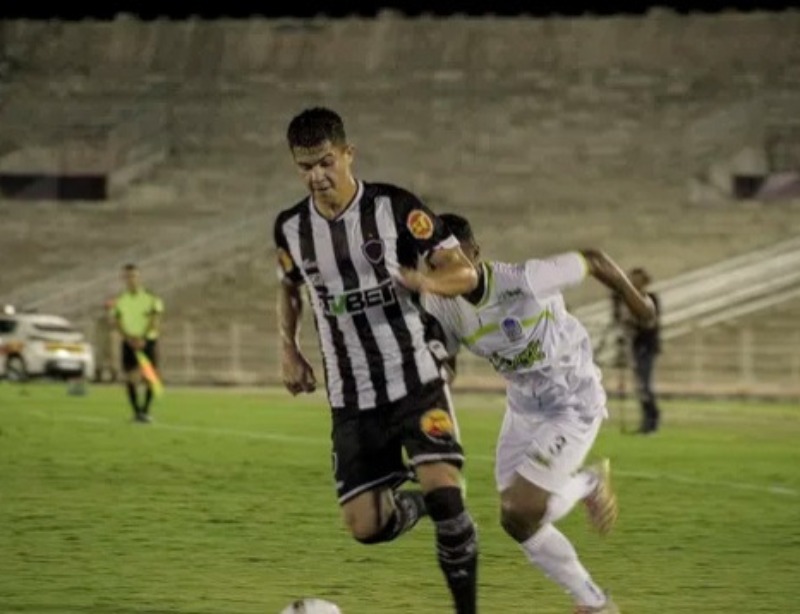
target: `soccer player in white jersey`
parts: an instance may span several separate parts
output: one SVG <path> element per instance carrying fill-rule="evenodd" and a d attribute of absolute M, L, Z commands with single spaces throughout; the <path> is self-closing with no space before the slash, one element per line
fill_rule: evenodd
<path fill-rule="evenodd" d="M 572 544 L 554 525 L 569 512 L 578 501 L 584 501 L 593 527 L 603 535 L 610 531 L 617 517 L 617 502 L 610 483 L 609 464 L 607 459 L 591 467 L 581 468 L 607 413 L 599 369 L 595 366 L 589 335 L 581 323 L 568 312 L 560 290 L 578 284 L 589 274 L 620 294 L 634 315 L 647 325 L 654 321 L 654 308 L 648 297 L 639 292 L 611 259 L 599 251 L 570 252 L 546 259 L 513 264 L 481 261 L 479 248 L 467 219 L 451 213 L 440 216 L 479 271 L 479 284 L 473 292 L 454 298 L 426 293 L 423 304 L 442 326 L 448 354 L 453 358 L 461 346 L 488 360 L 507 381 L 507 407 L 497 447 L 495 475 L 501 501 L 501 522 L 505 531 L 520 545 L 527 558 L 573 597 L 576 614 L 614 614 L 620 611 L 582 565 Z"/>

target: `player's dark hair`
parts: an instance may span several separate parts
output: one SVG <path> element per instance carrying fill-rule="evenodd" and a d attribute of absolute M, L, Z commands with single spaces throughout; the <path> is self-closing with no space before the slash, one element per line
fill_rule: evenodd
<path fill-rule="evenodd" d="M 334 145 L 341 146 L 346 144 L 346 135 L 342 118 L 335 112 L 329 109 L 321 107 L 314 107 L 303 111 L 292 119 L 287 130 L 287 139 L 290 148 L 298 147 L 309 148 L 318 146 L 327 140 Z"/>
<path fill-rule="evenodd" d="M 123 270 L 127 272 L 132 271 L 138 270 L 138 266 L 136 264 L 132 263 L 128 263 L 123 266 Z"/>
<path fill-rule="evenodd" d="M 474 236 L 469 221 L 464 217 L 456 214 L 446 213 L 438 216 L 452 234 L 461 242 L 470 241 L 474 241 Z"/>

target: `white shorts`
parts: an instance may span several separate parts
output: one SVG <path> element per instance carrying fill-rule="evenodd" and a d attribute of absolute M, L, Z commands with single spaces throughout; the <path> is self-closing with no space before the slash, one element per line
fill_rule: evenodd
<path fill-rule="evenodd" d="M 558 493 L 576 471 L 581 467 L 597 436 L 605 416 L 601 414 L 595 417 L 582 418 L 576 413 L 550 415 L 518 413 L 507 408 L 497 445 L 496 454 L 495 475 L 498 491 L 502 492 L 512 484 L 515 474 L 551 493 Z"/>

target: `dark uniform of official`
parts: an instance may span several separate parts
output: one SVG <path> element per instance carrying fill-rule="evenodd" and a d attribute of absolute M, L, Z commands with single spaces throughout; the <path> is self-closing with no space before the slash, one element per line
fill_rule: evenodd
<path fill-rule="evenodd" d="M 649 328 L 645 328 L 633 323 L 629 324 L 631 331 L 632 355 L 637 386 L 642 412 L 642 421 L 639 432 L 648 433 L 656 431 L 659 425 L 660 414 L 653 386 L 653 374 L 656 358 L 660 351 L 660 304 L 656 294 L 648 292 L 647 294 L 652 300 L 655 306 L 657 314 L 656 326 Z"/>

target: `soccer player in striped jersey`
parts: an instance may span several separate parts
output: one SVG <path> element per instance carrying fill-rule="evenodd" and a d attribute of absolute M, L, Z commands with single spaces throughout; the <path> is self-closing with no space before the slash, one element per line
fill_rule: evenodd
<path fill-rule="evenodd" d="M 479 286 L 457 298 L 447 298 L 431 293 L 424 296 L 423 304 L 443 328 L 448 355 L 454 357 L 461 346 L 488 360 L 507 381 L 507 408 L 497 446 L 495 475 L 501 502 L 501 526 L 518 543 L 530 561 L 573 596 L 576 614 L 617 614 L 619 609 L 582 566 L 572 544 L 554 525 L 582 500 L 586 505 L 590 521 L 602 535 L 610 531 L 617 517 L 617 500 L 611 488 L 608 461 L 581 468 L 607 413 L 599 369 L 595 367 L 589 335 L 581 323 L 568 312 L 560 290 L 581 282 L 589 274 L 619 293 L 633 315 L 649 326 L 655 320 L 652 302 L 634 287 L 622 271 L 607 256 L 598 251 L 570 252 L 547 259 L 514 264 L 483 261 L 468 220 L 458 215 L 445 214 L 440 217 L 459 240 L 463 251 L 479 270 Z"/>
<path fill-rule="evenodd" d="M 438 362 L 429 349 L 426 316 L 420 305 L 420 293 L 425 290 L 452 297 L 473 290 L 478 274 L 446 227 L 416 196 L 397 186 L 356 180 L 351 169 L 355 150 L 347 140 L 342 119 L 330 109 L 312 108 L 292 118 L 287 135 L 291 155 L 310 195 L 278 215 L 274 229 L 281 282 L 278 303 L 283 383 L 292 394 L 314 391 L 317 382 L 310 363 L 301 353 L 298 338 L 302 306 L 301 285 L 305 285 L 314 315 L 323 361 L 327 394 L 332 410 L 333 462 L 337 493 L 346 524 L 355 539 L 367 545 L 391 541 L 414 526 L 421 516 L 428 514 L 435 525 L 438 558 L 458 614 L 476 613 L 477 540 L 474 524 L 463 502 L 460 471 L 464 458 L 454 417 Z M 402 452 L 406 451 L 422 491 L 396 490 L 410 476 Z"/>

